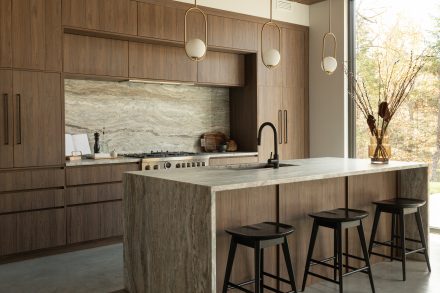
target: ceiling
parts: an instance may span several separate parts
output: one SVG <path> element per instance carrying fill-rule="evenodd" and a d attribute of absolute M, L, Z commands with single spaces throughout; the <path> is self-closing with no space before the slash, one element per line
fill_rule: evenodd
<path fill-rule="evenodd" d="M 320 2 L 327 1 L 325 0 L 293 0 L 296 2 L 309 5 Z"/>

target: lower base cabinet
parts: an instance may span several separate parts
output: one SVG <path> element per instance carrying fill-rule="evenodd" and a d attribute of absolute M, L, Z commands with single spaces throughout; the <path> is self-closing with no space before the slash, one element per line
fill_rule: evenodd
<path fill-rule="evenodd" d="M 52 209 L 35 211 L 1 215 L 0 218 L 0 254 L 1 256 L 45 248 L 61 246 L 66 244 L 65 208 Z"/>
<path fill-rule="evenodd" d="M 67 208 L 67 225 L 68 229 L 67 240 L 68 244 L 76 243 L 93 240 L 117 236 L 121 236 L 123 233 L 122 220 L 122 201 L 114 201 L 109 202 L 72 206 Z"/>

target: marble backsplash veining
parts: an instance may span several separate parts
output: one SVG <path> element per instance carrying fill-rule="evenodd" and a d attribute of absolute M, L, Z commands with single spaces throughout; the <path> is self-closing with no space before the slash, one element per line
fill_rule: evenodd
<path fill-rule="evenodd" d="M 119 153 L 128 152 L 143 152 L 163 150 L 176 151 L 200 151 L 199 137 L 205 132 L 212 131 L 222 131 L 229 136 L 229 88 L 202 87 L 187 85 L 167 85 L 138 83 L 71 80 L 65 79 L 65 131 L 69 134 L 87 133 L 92 147 L 93 143 L 93 133 L 97 130 L 105 127 L 104 141 L 109 150 L 116 149 Z"/>

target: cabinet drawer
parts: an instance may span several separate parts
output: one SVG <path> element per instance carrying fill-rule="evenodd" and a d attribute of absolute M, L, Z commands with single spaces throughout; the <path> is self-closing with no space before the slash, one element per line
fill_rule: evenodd
<path fill-rule="evenodd" d="M 198 82 L 201 83 L 231 86 L 242 86 L 245 82 L 245 56 L 237 54 L 225 53 L 209 51 L 204 61 L 198 63 Z"/>
<path fill-rule="evenodd" d="M 114 201 L 116 202 L 101 203 L 68 207 L 67 223 L 68 231 L 68 244 L 117 236 L 121 236 L 123 232 L 122 221 L 122 201 Z"/>
<path fill-rule="evenodd" d="M 208 44 L 211 46 L 222 47 L 254 52 L 257 51 L 258 45 L 258 38 L 257 23 L 236 19 L 212 15 L 208 15 Z"/>
<path fill-rule="evenodd" d="M 212 166 L 232 165 L 237 164 L 242 164 L 257 163 L 258 161 L 258 157 L 256 156 L 246 156 L 244 157 L 233 157 L 215 158 L 211 158 L 209 163 L 211 167 Z"/>
<path fill-rule="evenodd" d="M 34 189 L 60 187 L 64 187 L 64 169 L 43 169 L 31 170 L 9 171 L 0 172 L 0 192 L 14 191 Z"/>
<path fill-rule="evenodd" d="M 111 182 L 118 182 L 122 181 L 122 173 L 129 171 L 136 171 L 140 170 L 139 164 L 136 163 L 132 164 L 124 164 L 102 165 L 93 166 L 75 167 L 71 167 L 66 169 L 66 185 L 70 186 L 91 184 Z"/>
<path fill-rule="evenodd" d="M 86 203 L 90 203 L 104 201 L 114 200 L 123 198 L 123 187 L 122 183 L 109 183 L 111 184 L 106 184 L 92 185 L 71 187 L 67 188 L 66 193 L 66 201 L 67 205 L 72 205 Z"/>
<path fill-rule="evenodd" d="M 6 255 L 40 249 L 65 245 L 66 241 L 65 211 L 63 207 L 59 209 L 55 209 L 39 211 L 0 215 L 0 244 L 0 255 Z"/>
<path fill-rule="evenodd" d="M 64 72 L 78 74 L 84 74 L 99 75 L 121 77 L 128 77 L 128 41 L 117 40 L 67 34 L 64 34 Z"/>
<path fill-rule="evenodd" d="M 55 190 L 37 190 L 24 192 L 12 193 L 0 194 L 0 213 L 4 213 L 33 210 L 40 209 L 60 207 L 64 207 L 64 189 L 57 189 Z"/>

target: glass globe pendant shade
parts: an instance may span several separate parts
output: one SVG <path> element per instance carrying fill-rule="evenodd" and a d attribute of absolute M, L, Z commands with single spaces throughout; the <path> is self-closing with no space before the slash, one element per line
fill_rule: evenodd
<path fill-rule="evenodd" d="M 206 45 L 201 39 L 196 38 L 188 41 L 185 45 L 185 50 L 188 56 L 189 57 L 194 60 L 201 60 L 205 55 L 207 50 Z"/>
<path fill-rule="evenodd" d="M 266 50 L 263 54 L 263 61 L 266 66 L 270 68 L 273 67 L 277 66 L 280 62 L 281 58 L 280 52 L 278 50 L 274 49 L 268 49 L 270 50 Z"/>
<path fill-rule="evenodd" d="M 322 70 L 329 75 L 333 74 L 337 68 L 338 64 L 336 59 L 335 58 L 331 56 L 328 56 L 324 58 L 321 63 Z"/>

